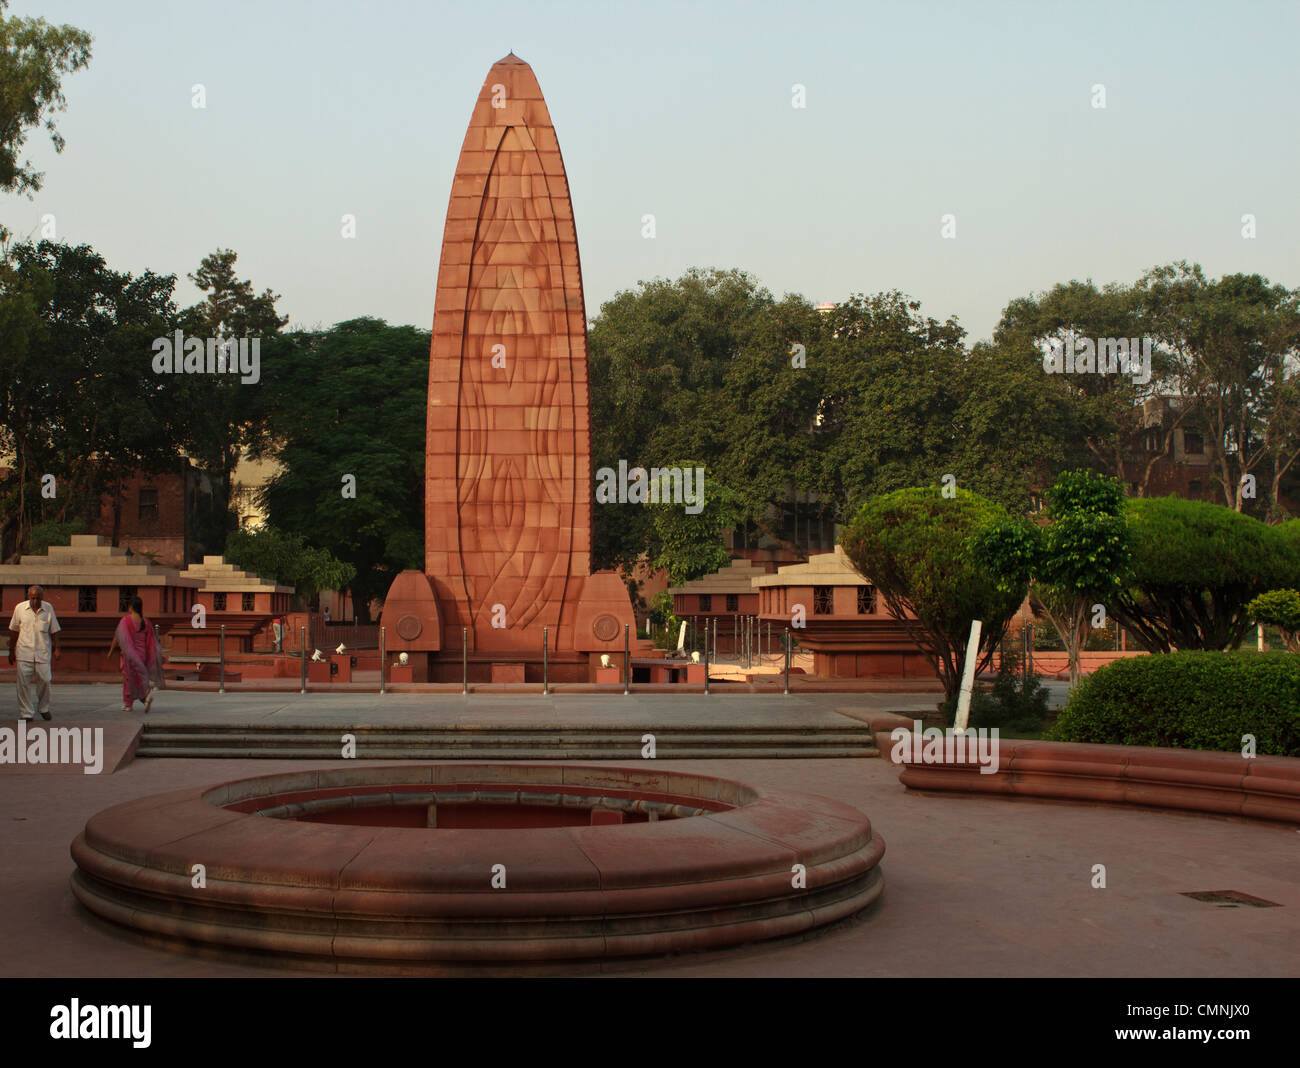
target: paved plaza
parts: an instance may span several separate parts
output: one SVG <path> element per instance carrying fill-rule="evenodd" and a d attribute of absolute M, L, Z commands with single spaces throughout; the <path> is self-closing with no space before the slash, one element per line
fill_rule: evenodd
<path fill-rule="evenodd" d="M 912 794 L 899 785 L 897 769 L 881 759 L 658 760 L 661 767 L 732 778 L 765 787 L 824 795 L 860 808 L 886 842 L 884 896 L 860 917 L 803 941 L 756 946 L 713 956 L 604 966 L 612 974 L 668 976 L 1294 976 L 1300 955 L 1300 833 L 1284 824 L 1095 805 Z M 149 948 L 91 918 L 71 896 L 69 845 L 90 815 L 110 805 L 158 792 L 273 772 L 338 766 L 319 761 L 138 758 L 111 775 L 0 774 L 0 973 L 10 976 L 275 976 L 286 971 L 194 957 Z M 270 717 L 336 717 L 338 723 L 426 720 L 472 724 L 552 717 L 563 723 L 699 722 L 800 722 L 829 726 L 844 720 L 834 707 L 899 711 L 934 707 L 931 695 L 852 694 L 762 698 L 744 694 L 684 700 L 660 695 L 545 698 L 509 695 L 446 698 L 421 695 L 223 695 L 167 692 L 155 716 L 256 721 Z M 58 689 L 55 724 L 93 723 L 122 719 L 112 687 L 83 686 Z M 1281 907 L 1224 907 L 1182 896 L 1188 892 L 1236 890 Z M 1094 888 L 1094 865 L 1105 865 L 1106 888 Z"/>

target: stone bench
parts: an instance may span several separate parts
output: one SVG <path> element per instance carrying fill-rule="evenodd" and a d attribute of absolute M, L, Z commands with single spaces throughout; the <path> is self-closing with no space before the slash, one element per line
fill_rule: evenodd
<path fill-rule="evenodd" d="M 992 795 L 1125 804 L 1300 823 L 1300 758 L 1265 756 L 1244 758 L 1240 753 L 999 739 L 997 772 L 982 775 L 979 763 L 926 763 L 905 759 L 901 761 L 900 782 L 909 789 L 925 792 L 966 792 Z M 881 754 L 892 760 L 893 747 L 885 736 Z"/>

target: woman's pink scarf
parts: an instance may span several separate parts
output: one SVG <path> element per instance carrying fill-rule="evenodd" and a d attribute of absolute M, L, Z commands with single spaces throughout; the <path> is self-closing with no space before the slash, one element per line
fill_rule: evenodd
<path fill-rule="evenodd" d="M 139 700 L 145 700 L 150 684 L 161 685 L 161 664 L 152 626 L 145 620 L 142 627 L 137 626 L 129 612 L 119 623 L 116 633 L 116 640 L 122 655 L 121 668 L 134 697 Z M 137 641 L 143 633 L 143 656 Z"/>

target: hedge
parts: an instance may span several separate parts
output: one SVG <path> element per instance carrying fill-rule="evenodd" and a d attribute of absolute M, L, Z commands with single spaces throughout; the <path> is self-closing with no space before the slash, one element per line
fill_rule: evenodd
<path fill-rule="evenodd" d="M 1246 733 L 1255 736 L 1257 754 L 1300 756 L 1300 655 L 1286 652 L 1212 652 L 1190 651 L 1122 659 L 1103 666 L 1078 686 L 1046 737 L 1054 740 L 1240 752 Z"/>

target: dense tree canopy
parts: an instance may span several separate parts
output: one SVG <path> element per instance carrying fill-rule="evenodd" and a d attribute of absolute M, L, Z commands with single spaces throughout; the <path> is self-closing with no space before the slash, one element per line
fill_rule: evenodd
<path fill-rule="evenodd" d="M 424 520 L 423 504 L 425 423 L 429 333 L 365 318 L 341 323 L 326 332 L 290 332 L 264 346 L 265 403 L 275 403 L 274 424 L 278 435 L 257 448 L 254 455 L 273 459 L 282 467 L 263 492 L 271 524 L 325 551 L 356 569 L 349 586 L 359 618 L 367 622 L 369 600 L 383 595 L 399 570 L 423 566 Z"/>
<path fill-rule="evenodd" d="M 0 375 L 0 447 L 14 455 L 14 477 L 8 479 L 1 537 L 15 555 L 26 546 L 26 532 L 35 522 L 97 517 L 101 497 L 133 471 L 175 470 L 179 443 L 187 439 L 192 411 L 184 380 L 153 374 L 149 359 L 151 341 L 174 327 L 176 312 L 172 299 L 175 278 L 146 272 L 137 276 L 112 270 L 93 248 L 47 242 L 14 246 L 0 295 L 0 336 L 5 374 Z"/>
<path fill-rule="evenodd" d="M 309 604 L 320 592 L 347 588 L 355 576 L 355 568 L 337 560 L 324 550 L 312 548 L 298 535 L 289 534 L 269 526 L 254 530 L 241 530 L 231 533 L 227 540 L 224 556 L 227 561 L 262 578 L 295 587 L 295 599 L 301 604 Z"/>
<path fill-rule="evenodd" d="M 1254 598 L 1273 589 L 1300 587 L 1300 551 L 1282 527 L 1268 525 L 1223 506 L 1169 497 L 1126 501 L 1126 515 L 1133 555 L 1123 583 L 1109 601 L 1113 613 L 1149 652 L 1235 649 L 1252 623 L 1248 605 Z"/>

